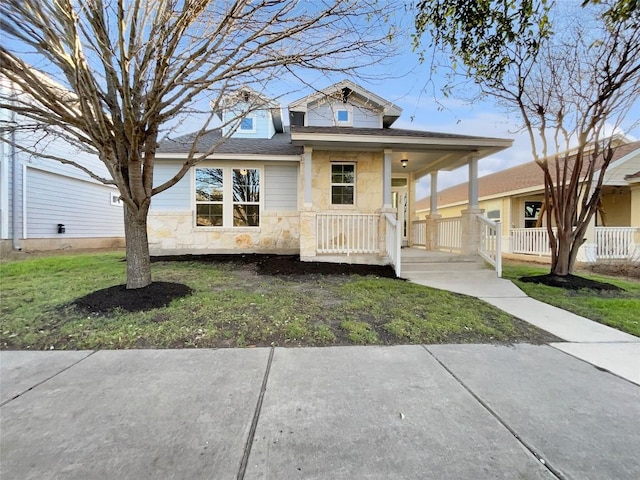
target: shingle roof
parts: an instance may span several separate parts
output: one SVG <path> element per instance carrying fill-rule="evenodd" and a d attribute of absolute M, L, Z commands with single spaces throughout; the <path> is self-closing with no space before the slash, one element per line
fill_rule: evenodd
<path fill-rule="evenodd" d="M 478 178 L 478 193 L 480 198 L 503 194 L 544 185 L 543 171 L 534 161 L 516 166 Z M 444 206 L 460 202 L 466 202 L 468 195 L 468 184 L 466 182 L 448 188 L 438 192 L 438 206 Z M 640 147 L 640 140 L 617 147 L 612 158 L 611 163 L 627 155 Z M 416 210 L 429 209 L 429 197 L 417 201 Z M 597 169 L 602 166 L 602 156 L 598 160 Z M 553 171 L 553 164 L 550 160 L 550 170 Z"/>
<path fill-rule="evenodd" d="M 276 155 L 298 155 L 302 153 L 302 147 L 292 145 L 290 134 L 286 132 L 276 134 L 271 138 L 267 139 L 247 138 L 229 138 L 216 148 L 214 153 L 231 154 L 253 154 Z M 192 133 L 173 139 L 168 139 L 161 142 L 158 147 L 157 153 L 188 153 L 195 139 L 196 133 Z M 199 139 L 197 147 L 197 153 L 208 152 L 221 138 L 221 131 L 217 129 L 208 131 Z"/>
<path fill-rule="evenodd" d="M 291 133 L 331 134 L 350 135 L 379 136 L 399 136 L 422 138 L 443 138 L 473 140 L 493 140 L 502 141 L 505 139 L 489 137 L 482 137 L 445 133 L 391 128 L 367 128 L 357 127 L 321 126 L 307 126 L 301 127 L 291 126 Z"/>

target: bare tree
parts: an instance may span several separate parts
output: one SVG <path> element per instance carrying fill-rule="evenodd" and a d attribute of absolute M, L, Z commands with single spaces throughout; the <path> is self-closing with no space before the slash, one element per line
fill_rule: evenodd
<path fill-rule="evenodd" d="M 448 58 L 461 60 L 464 73 L 477 84 L 483 96 L 494 98 L 500 105 L 520 118 L 530 140 L 534 160 L 541 167 L 544 177 L 546 222 L 552 256 L 551 273 L 563 278 L 572 272 L 586 230 L 597 209 L 605 173 L 617 146 L 613 136 L 627 120 L 627 115 L 640 97 L 640 15 L 627 9 L 627 0 L 583 2 L 583 10 L 579 4 L 550 6 L 543 0 L 521 2 L 482 0 L 477 6 L 463 3 L 463 7 L 474 11 L 458 15 L 439 2 L 422 2 L 416 26 L 421 34 L 430 29 L 434 44 L 447 49 Z M 501 28 L 491 27 L 494 20 Z"/>
<path fill-rule="evenodd" d="M 201 137 L 210 127 L 225 95 L 246 84 L 258 91 L 286 76 L 298 76 L 306 70 L 353 73 L 383 57 L 392 34 L 386 24 L 389 6 L 380 6 L 376 0 L 336 0 L 309 2 L 302 0 L 53 0 L 6 0 L 0 4 L 0 28 L 7 39 L 0 48 L 0 73 L 16 86 L 19 96 L 0 98 L 0 108 L 10 109 L 29 121 L 11 128 L 26 127 L 55 134 L 99 156 L 112 178 L 103 178 L 69 159 L 53 158 L 82 168 L 93 178 L 118 187 L 124 206 L 128 288 L 141 288 L 151 283 L 147 228 L 147 217 L 152 196 L 174 186 L 193 166 L 214 151 L 218 145 L 205 152 L 195 151 Z M 188 156 L 178 174 L 161 185 L 152 184 L 157 144 L 169 128 L 200 117 Z"/>

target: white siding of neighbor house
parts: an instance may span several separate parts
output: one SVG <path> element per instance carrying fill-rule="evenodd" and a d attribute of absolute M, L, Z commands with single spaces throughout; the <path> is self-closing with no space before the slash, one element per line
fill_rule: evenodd
<path fill-rule="evenodd" d="M 323 103 L 310 106 L 307 115 L 307 126 L 335 126 L 335 110 L 344 109 L 344 105 L 338 101 L 333 103 Z M 382 115 L 365 107 L 357 105 L 352 105 L 353 123 L 352 127 L 369 128 L 382 128 Z"/>
<path fill-rule="evenodd" d="M 627 185 L 627 181 L 625 180 L 625 176 L 634 174 L 640 170 L 640 150 L 637 150 L 611 164 L 605 173 L 605 178 L 604 183 L 610 185 Z"/>
<path fill-rule="evenodd" d="M 80 238 L 124 236 L 123 207 L 118 205 L 111 205 L 111 194 L 114 190 L 107 186 L 27 167 L 26 172 L 26 198 L 27 202 L 26 213 L 26 238 L 44 238 L 59 237 Z M 65 224 L 65 234 L 57 234 L 57 224 Z"/>
<path fill-rule="evenodd" d="M 293 165 L 265 165 L 264 170 L 265 183 L 264 190 L 265 199 L 264 202 L 264 207 L 266 211 L 298 211 L 297 201 L 298 197 L 297 191 L 298 183 L 298 164 Z"/>
<path fill-rule="evenodd" d="M 151 203 L 151 209 L 156 210 L 188 210 L 192 209 L 191 193 L 191 183 L 192 175 L 188 172 L 178 183 L 166 190 L 154 196 Z M 154 169 L 154 179 L 153 183 L 154 187 L 158 186 L 170 179 L 178 172 L 183 164 L 183 161 L 170 161 L 160 160 L 156 162 Z"/>

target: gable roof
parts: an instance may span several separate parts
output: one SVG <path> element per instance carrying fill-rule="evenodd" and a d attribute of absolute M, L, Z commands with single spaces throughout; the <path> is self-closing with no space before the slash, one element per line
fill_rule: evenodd
<path fill-rule="evenodd" d="M 513 194 L 524 191 L 544 188 L 543 170 L 534 162 L 532 161 L 478 178 L 478 192 L 479 198 L 501 196 L 507 196 L 502 194 Z M 438 206 L 443 207 L 451 204 L 466 203 L 468 199 L 468 181 L 438 192 Z M 622 145 L 616 148 L 610 164 L 626 156 L 635 150 L 640 149 L 640 140 Z M 429 208 L 429 196 L 417 201 L 415 210 L 425 210 Z M 602 166 L 603 159 L 601 155 L 597 160 L 597 170 Z M 550 159 L 550 170 L 553 171 L 554 161 Z"/>
<path fill-rule="evenodd" d="M 383 126 L 388 127 L 402 114 L 402 109 L 391 102 L 360 86 L 349 80 L 346 79 L 342 81 L 311 94 L 289 104 L 288 108 L 290 112 L 307 112 L 308 106 L 313 103 L 328 98 L 332 98 L 337 99 L 346 103 L 347 99 L 352 98 L 372 109 L 378 111 L 383 114 Z"/>

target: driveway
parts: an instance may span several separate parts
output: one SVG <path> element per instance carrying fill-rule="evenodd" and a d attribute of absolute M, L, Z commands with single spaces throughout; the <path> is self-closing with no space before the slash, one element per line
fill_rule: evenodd
<path fill-rule="evenodd" d="M 298 348 L 203 350 L 144 350 L 81 352 L 0 352 L 1 396 L 1 479 L 406 479 L 640 479 L 640 387 L 549 346 L 438 345 L 432 346 Z"/>

